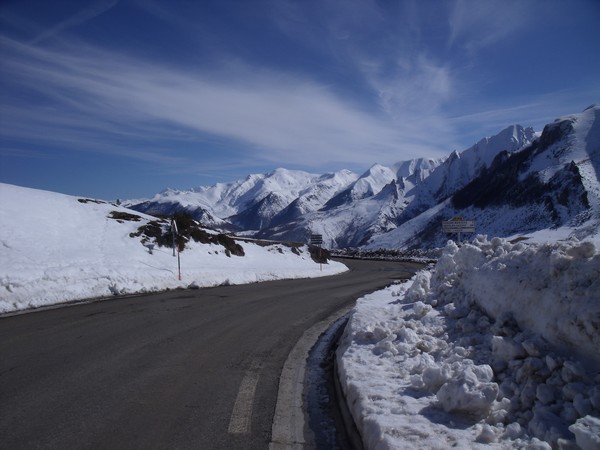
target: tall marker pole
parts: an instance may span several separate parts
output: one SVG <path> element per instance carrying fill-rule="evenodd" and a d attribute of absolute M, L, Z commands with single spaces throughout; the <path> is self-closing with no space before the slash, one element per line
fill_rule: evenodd
<path fill-rule="evenodd" d="M 181 269 L 180 260 L 180 256 L 179 245 L 177 249 L 178 268 L 178 280 L 181 280 Z"/>
<path fill-rule="evenodd" d="M 178 236 L 178 231 L 176 223 L 175 218 L 172 218 L 171 224 L 171 228 L 173 239 L 173 256 L 175 256 L 176 238 L 177 234 Z M 179 246 L 177 243 L 177 248 L 178 270 L 178 279 L 181 280 L 180 256 Z"/>

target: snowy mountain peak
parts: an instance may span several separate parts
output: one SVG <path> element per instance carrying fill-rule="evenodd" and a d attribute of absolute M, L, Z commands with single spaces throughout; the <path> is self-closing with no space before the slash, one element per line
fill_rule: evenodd
<path fill-rule="evenodd" d="M 390 233 L 390 239 L 370 243 L 377 246 L 422 245 L 439 245 L 439 239 L 447 238 L 439 233 L 439 222 L 449 216 L 469 216 L 487 225 L 479 233 L 515 233 L 519 231 L 561 226 L 568 223 L 588 224 L 592 233 L 595 223 L 600 223 L 600 186 L 597 174 L 600 170 L 600 105 L 592 105 L 581 113 L 565 116 L 546 126 L 541 134 L 517 124 L 506 127 L 495 135 L 483 138 L 468 148 L 450 153 L 446 159 L 417 158 L 387 166 L 375 164 L 360 175 L 347 170 L 317 175 L 301 171 L 278 168 L 268 173 L 250 175 L 242 180 L 186 191 L 168 190 L 156 196 L 153 201 L 138 205 L 143 212 L 164 214 L 183 208 L 199 219 L 223 227 L 232 227 L 254 232 L 258 237 L 302 241 L 316 226 L 330 246 L 362 246 L 370 239 Z M 509 212 L 502 210 L 509 220 L 489 219 L 499 213 L 494 208 L 508 208 Z"/>
<path fill-rule="evenodd" d="M 431 171 L 445 160 L 445 158 L 440 158 L 436 159 L 430 158 L 419 158 L 410 160 L 398 162 L 394 166 L 398 177 L 407 178 L 418 172 Z"/>
<path fill-rule="evenodd" d="M 535 138 L 535 131 L 531 128 L 525 128 L 519 125 L 511 125 L 492 137 L 488 137 L 481 139 L 478 143 L 462 152 L 460 155 L 462 159 L 468 159 L 471 166 L 474 169 L 484 166 L 489 166 L 499 152 L 504 151 L 514 152 L 531 143 Z"/>
<path fill-rule="evenodd" d="M 537 157 L 531 170 L 540 170 L 540 165 L 548 166 L 549 160 L 555 165 L 563 165 L 571 161 L 579 162 L 589 159 L 597 163 L 600 158 L 600 105 L 592 105 L 581 113 L 560 117 L 552 123 L 545 126 L 539 141 L 538 155 L 544 154 L 543 158 Z"/>
<path fill-rule="evenodd" d="M 273 171 L 265 175 L 263 179 L 263 183 L 270 183 L 285 190 L 290 187 L 297 189 L 309 184 L 316 178 L 318 178 L 318 175 L 308 173 L 303 171 L 295 170 L 290 170 L 283 168 L 278 168 Z"/>
<path fill-rule="evenodd" d="M 435 169 L 437 167 L 444 162 L 446 158 L 439 158 L 435 159 L 431 158 L 419 158 L 406 161 L 397 162 L 393 167 L 396 172 L 397 180 L 405 179 L 414 185 L 418 185 L 430 175 Z"/>
<path fill-rule="evenodd" d="M 329 200 L 323 207 L 324 210 L 335 208 L 345 204 L 350 204 L 361 199 L 370 197 L 377 194 L 382 188 L 396 178 L 395 170 L 380 164 L 374 164 L 346 189 L 340 192 Z"/>
<path fill-rule="evenodd" d="M 539 145 L 527 170 L 521 174 L 521 181 L 533 173 L 543 182 L 546 183 L 571 164 L 575 164 L 581 177 L 581 181 L 587 193 L 587 198 L 593 211 L 600 217 L 600 105 L 592 105 L 580 113 L 561 117 L 557 119 L 552 123 L 545 126 L 539 141 Z"/>
<path fill-rule="evenodd" d="M 519 125 L 513 125 L 504 129 L 495 136 L 483 138 L 475 144 L 461 152 L 454 151 L 444 162 L 435 168 L 427 180 L 428 189 L 432 196 L 439 200 L 444 199 L 464 186 L 471 180 L 485 167 L 489 167 L 496 156 L 503 151 L 514 152 L 530 144 L 536 138 L 535 131 L 531 128 L 525 128 Z"/>
<path fill-rule="evenodd" d="M 396 173 L 392 168 L 384 166 L 380 164 L 374 164 L 356 182 L 353 188 L 356 193 L 360 195 L 361 194 L 375 195 L 386 185 L 396 178 Z"/>

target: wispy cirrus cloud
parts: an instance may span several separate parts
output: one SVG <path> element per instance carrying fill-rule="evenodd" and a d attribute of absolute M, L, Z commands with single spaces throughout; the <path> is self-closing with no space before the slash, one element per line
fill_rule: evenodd
<path fill-rule="evenodd" d="M 462 46 L 471 54 L 505 39 L 510 37 L 515 38 L 515 34 L 536 18 L 534 3 L 530 1 L 500 0 L 477 1 L 473 0 L 455 0 L 451 5 L 448 18 L 450 29 L 448 41 L 448 46 Z"/>
<path fill-rule="evenodd" d="M 94 18 L 106 12 L 118 4 L 119 0 L 95 0 L 72 15 L 39 33 L 30 43 L 34 45 L 44 41 L 72 27 L 81 25 Z"/>
<path fill-rule="evenodd" d="M 428 46 L 425 38 L 429 32 L 426 27 L 431 18 L 425 16 L 418 2 L 399 2 L 389 5 L 370 0 L 352 1 L 326 0 L 318 1 L 320 8 L 301 7 L 296 2 L 282 1 L 273 2 L 277 5 L 272 14 L 277 27 L 289 37 L 321 51 L 328 51 L 347 71 L 349 77 L 353 77 L 353 83 L 363 89 L 363 98 L 379 110 L 405 136 L 412 134 L 410 139 L 399 141 L 399 146 L 409 146 L 417 139 L 430 134 L 427 129 L 436 128 L 439 139 L 433 146 L 441 149 L 445 147 L 443 141 L 452 138 L 452 130 L 445 123 L 442 110 L 445 104 L 453 99 L 457 89 L 455 75 L 450 64 L 436 55 Z M 319 15 L 313 14 L 318 9 Z"/>
<path fill-rule="evenodd" d="M 475 139 L 479 136 L 490 135 L 509 124 L 520 124 L 524 126 L 532 126 L 536 131 L 541 132 L 544 126 L 561 116 L 582 111 L 593 100 L 600 97 L 600 88 L 597 89 L 590 99 L 590 91 L 582 92 L 573 87 L 537 95 L 533 95 L 518 101 L 514 100 L 507 104 L 498 104 L 493 108 L 483 108 L 471 113 L 448 117 L 448 121 L 452 126 Z"/>
<path fill-rule="evenodd" d="M 74 193 L 78 182 L 100 183 L 120 172 L 123 185 L 160 189 L 176 178 L 180 186 L 231 179 L 280 166 L 320 172 L 345 168 L 360 171 L 376 162 L 387 164 L 417 157 L 446 155 L 453 149 L 463 149 L 515 122 L 538 129 L 555 117 L 577 111 L 600 99 L 597 50 L 600 4 L 594 0 L 551 2 L 543 0 L 445 0 L 436 2 L 416 0 L 262 0 L 225 2 L 220 0 L 86 0 L 82 2 L 49 2 L 42 0 L 19 0 L 0 7 L 0 175 L 6 181 L 41 185 L 40 179 L 70 179 L 74 167 L 83 175 L 70 181 Z"/>
<path fill-rule="evenodd" d="M 163 153 L 167 161 L 184 164 L 177 143 L 200 149 L 207 140 L 230 142 L 236 157 L 280 165 L 369 165 L 375 162 L 389 163 L 422 155 L 439 156 L 446 153 L 455 139 L 455 126 L 444 114 L 445 105 L 456 98 L 458 80 L 451 64 L 433 53 L 425 42 L 423 26 L 427 19 L 417 5 L 409 2 L 391 15 L 374 1 L 346 2 L 328 0 L 320 3 L 319 16 L 313 14 L 312 9 L 287 2 L 275 2 L 271 15 L 279 30 L 307 47 L 322 47 L 347 69 L 364 93 L 361 102 L 338 87 L 310 75 L 263 67 L 232 56 L 209 68 L 177 67 L 101 49 L 76 40 L 64 41 L 53 47 L 24 44 L 5 38 L 3 44 L 8 50 L 3 68 L 13 82 L 35 96 L 39 102 L 25 106 L 9 98 L 2 107 L 11 122 L 3 126 L 4 134 L 54 142 L 58 145 L 120 154 L 134 158 L 145 158 L 144 153 L 136 150 L 143 144 L 152 159 Z M 37 36 L 36 42 L 91 18 L 115 5 L 115 1 L 105 1 L 66 20 Z M 141 6 L 148 13 L 186 29 L 185 16 L 173 13 L 161 3 L 151 2 Z M 455 13 L 457 24 L 469 24 L 464 13 Z M 456 38 L 462 35 L 456 25 Z M 371 33 L 374 26 L 380 31 L 376 34 Z"/>
<path fill-rule="evenodd" d="M 481 55 L 532 24 L 531 2 L 461 0 L 442 2 L 436 7 L 416 1 L 382 3 L 373 0 L 257 1 L 251 25 L 239 36 L 223 26 L 233 14 L 236 23 L 247 24 L 243 9 L 214 13 L 221 5 L 217 2 L 206 10 L 187 2 L 174 9 L 167 2 L 134 0 L 153 29 L 157 25 L 165 33 L 178 33 L 171 43 L 177 51 L 181 42 L 190 45 L 174 57 L 159 44 L 140 48 L 131 44 L 126 55 L 115 43 L 91 45 L 76 36 L 77 26 L 116 6 L 116 1 L 105 0 L 35 34 L 29 45 L 7 37 L 1 38 L 3 91 L 0 105 L 2 138 L 122 155 L 135 159 L 163 160 L 172 167 L 190 168 L 195 157 L 227 148 L 230 159 L 220 163 L 222 167 L 249 161 L 259 164 L 313 167 L 365 167 L 375 162 L 388 163 L 420 156 L 442 156 L 453 148 L 464 148 L 486 133 L 493 133 L 513 122 L 541 115 L 551 102 L 512 93 L 510 101 L 502 103 L 503 94 L 483 92 L 493 71 L 484 72 Z M 291 48 L 303 52 L 298 61 L 283 54 Z M 256 30 L 266 31 L 253 42 Z M 60 34 L 63 39 L 49 39 Z"/>
<path fill-rule="evenodd" d="M 8 50 L 2 69 L 6 79 L 18 89 L 26 92 L 36 101 L 23 105 L 9 96 L 0 107 L 6 119 L 2 125 L 4 138 L 32 137 L 74 147 L 92 148 L 98 152 L 102 147 L 123 149 L 124 145 L 115 146 L 115 142 L 131 139 L 138 144 L 148 142 L 150 148 L 156 147 L 156 141 L 200 141 L 207 138 L 234 140 L 257 160 L 306 165 L 311 159 L 317 165 L 330 162 L 362 164 L 370 164 L 377 160 L 389 162 L 400 159 L 403 154 L 398 142 L 407 142 L 415 153 L 431 150 L 433 143 L 427 141 L 419 131 L 408 127 L 399 127 L 384 117 L 364 110 L 334 94 L 328 87 L 308 79 L 238 63 L 214 69 L 209 73 L 186 71 L 126 57 L 88 46 L 63 46 L 57 51 L 24 45 L 3 37 L 2 44 Z M 126 149 L 123 154 L 140 158 L 144 153 Z M 155 151 L 174 152 L 173 145 Z"/>

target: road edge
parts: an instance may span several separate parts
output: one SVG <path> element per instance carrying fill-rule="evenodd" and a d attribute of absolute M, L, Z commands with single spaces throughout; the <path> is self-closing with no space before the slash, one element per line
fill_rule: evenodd
<path fill-rule="evenodd" d="M 312 436 L 307 428 L 303 408 L 304 384 L 306 365 L 309 352 L 321 335 L 337 320 L 350 312 L 355 305 L 351 304 L 338 310 L 323 320 L 315 324 L 304 332 L 289 354 L 285 362 L 281 373 L 276 405 L 272 426 L 271 441 L 269 445 L 269 450 L 299 449 L 312 448 L 314 445 Z"/>

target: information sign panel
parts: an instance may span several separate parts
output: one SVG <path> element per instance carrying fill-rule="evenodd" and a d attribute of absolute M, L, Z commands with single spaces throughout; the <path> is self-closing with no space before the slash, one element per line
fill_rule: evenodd
<path fill-rule="evenodd" d="M 442 222 L 443 233 L 471 233 L 475 232 L 475 222 L 466 220 L 452 220 L 450 221 L 446 221 Z"/>
<path fill-rule="evenodd" d="M 311 234 L 310 241 L 311 244 L 314 245 L 319 245 L 323 243 L 323 238 L 321 234 Z"/>

